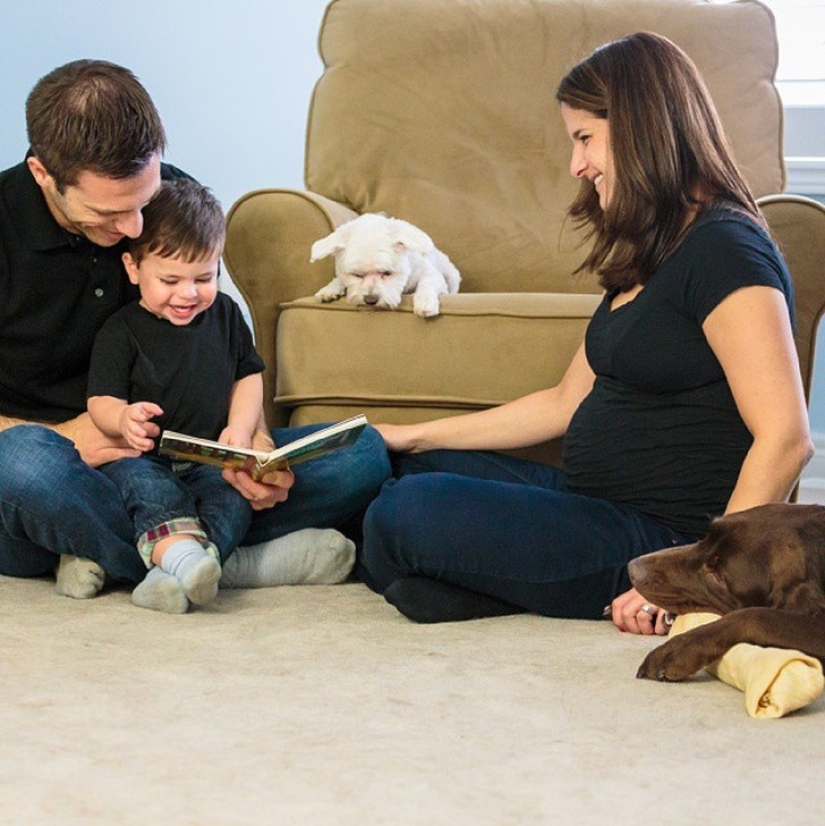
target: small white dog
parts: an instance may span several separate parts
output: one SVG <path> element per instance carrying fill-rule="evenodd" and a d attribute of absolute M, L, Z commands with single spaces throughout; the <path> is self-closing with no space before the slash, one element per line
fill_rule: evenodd
<path fill-rule="evenodd" d="M 315 242 L 312 247 L 310 260 L 314 262 L 330 255 L 335 257 L 335 278 L 314 295 L 325 303 L 345 296 L 351 304 L 393 309 L 398 306 L 404 293 L 413 293 L 414 314 L 423 317 L 437 316 L 440 311 L 440 295 L 458 293 L 460 281 L 459 272 L 446 255 L 437 249 L 428 235 L 408 222 L 374 213 L 365 213 L 341 226 L 329 235 Z"/>

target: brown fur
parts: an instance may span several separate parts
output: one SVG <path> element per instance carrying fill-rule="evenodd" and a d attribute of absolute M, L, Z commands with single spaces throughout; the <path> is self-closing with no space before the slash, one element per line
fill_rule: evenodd
<path fill-rule="evenodd" d="M 825 662 L 825 507 L 815 505 L 770 504 L 715 519 L 706 537 L 697 543 L 656 552 L 638 558 L 629 564 L 630 578 L 637 590 L 649 601 L 672 613 L 713 612 L 724 615 L 717 621 L 674 637 L 648 655 L 637 672 L 639 677 L 662 680 L 682 680 L 721 657 L 730 648 L 739 642 L 800 650 Z"/>

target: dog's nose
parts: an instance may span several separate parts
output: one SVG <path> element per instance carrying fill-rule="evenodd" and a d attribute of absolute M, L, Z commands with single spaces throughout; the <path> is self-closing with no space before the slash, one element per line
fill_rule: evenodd
<path fill-rule="evenodd" d="M 373 295 L 366 295 L 364 299 L 365 304 L 372 306 L 377 304 L 379 300 L 377 296 Z"/>
<path fill-rule="evenodd" d="M 628 574 L 634 586 L 641 584 L 646 579 L 646 573 L 644 563 L 638 558 L 631 560 L 628 564 Z"/>

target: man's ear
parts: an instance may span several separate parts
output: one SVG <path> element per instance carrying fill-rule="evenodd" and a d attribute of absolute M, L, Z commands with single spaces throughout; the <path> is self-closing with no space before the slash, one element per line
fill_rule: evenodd
<path fill-rule="evenodd" d="M 50 183 L 54 186 L 54 179 L 39 159 L 35 156 L 29 156 L 26 160 L 28 166 L 36 182 L 40 187 L 44 187 Z"/>
<path fill-rule="evenodd" d="M 135 285 L 139 285 L 139 272 L 137 263 L 130 252 L 124 252 L 122 255 L 122 260 L 128 276 L 131 283 Z"/>

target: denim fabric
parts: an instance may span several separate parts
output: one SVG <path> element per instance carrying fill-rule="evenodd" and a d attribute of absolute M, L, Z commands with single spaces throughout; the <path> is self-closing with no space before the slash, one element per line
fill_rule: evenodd
<path fill-rule="evenodd" d="M 217 547 L 221 562 L 225 561 L 241 542 L 251 522 L 252 510 L 246 499 L 223 479 L 219 467 L 199 464 L 171 462 L 163 458 L 139 457 L 127 458 L 102 466 L 100 470 L 117 485 L 134 526 L 134 540 L 136 544 L 145 533 L 164 523 L 198 517 L 209 541 Z"/>
<path fill-rule="evenodd" d="M 147 571 L 135 548 L 134 528 L 116 485 L 103 473 L 84 464 L 71 442 L 48 428 L 32 425 L 22 425 L 0 432 L 0 573 L 11 576 L 39 576 L 54 572 L 58 554 L 72 554 L 96 560 L 112 578 L 135 583 L 142 580 Z M 380 434 L 368 426 L 353 447 L 295 467 L 296 482 L 287 501 L 253 515 L 252 524 L 242 544 L 253 544 L 306 527 L 335 527 L 343 529 L 348 520 L 360 526 L 360 516 L 390 473 L 389 461 Z M 279 445 L 324 425 L 276 430 L 272 435 Z"/>
<path fill-rule="evenodd" d="M 0 573 L 12 576 L 37 576 L 53 572 L 57 562 L 56 554 L 71 554 L 93 559 L 113 578 L 137 582 L 145 576 L 146 569 L 134 546 L 133 528 L 117 487 L 102 473 L 85 465 L 71 442 L 49 429 L 35 425 L 21 425 L 0 432 Z"/>
<path fill-rule="evenodd" d="M 640 511 L 605 500 L 566 492 L 563 475 L 558 469 L 500 454 L 477 451 L 435 451 L 394 458 L 398 478 L 388 481 L 366 513 L 358 573 L 370 587 L 382 593 L 394 580 L 411 575 L 427 576 L 501 599 L 533 612 L 549 616 L 597 619 L 614 597 L 630 587 L 626 566 L 632 558 L 653 550 L 694 541 L 697 537 L 681 534 Z"/>
<path fill-rule="evenodd" d="M 270 510 L 257 512 L 243 544 L 253 544 L 281 536 L 306 527 L 335 528 L 342 530 L 351 538 L 358 541 L 363 513 L 378 493 L 383 483 L 391 474 L 390 462 L 382 437 L 374 428 L 368 426 L 363 430 L 355 444 L 349 448 L 333 452 L 322 458 L 299 464 L 294 467 L 295 483 L 286 502 L 280 503 Z M 282 446 L 326 425 L 309 425 L 273 430 L 272 435 L 276 445 Z"/>

